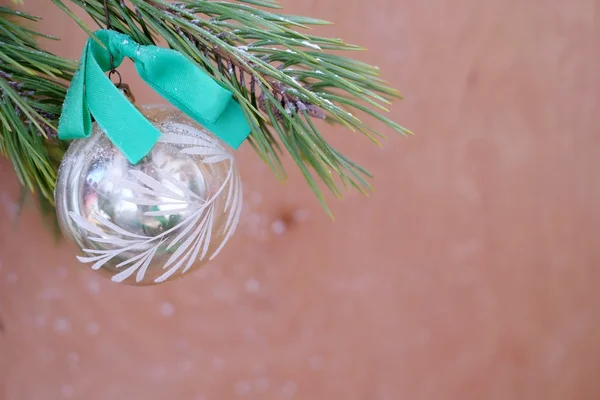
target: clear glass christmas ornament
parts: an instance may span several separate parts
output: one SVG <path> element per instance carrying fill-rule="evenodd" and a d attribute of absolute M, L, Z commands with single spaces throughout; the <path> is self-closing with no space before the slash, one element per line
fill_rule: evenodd
<path fill-rule="evenodd" d="M 219 139 L 176 109 L 168 106 L 142 106 L 138 109 L 163 133 L 149 155 L 134 166 L 128 161 L 95 123 L 91 137 L 74 141 L 67 151 L 59 168 L 55 197 L 58 218 L 63 234 L 74 241 L 85 254 L 77 257 L 81 262 L 90 264 L 92 269 L 110 277 L 112 281 L 136 285 L 153 285 L 179 277 L 203 265 L 218 254 L 233 234 L 239 221 L 242 205 L 242 187 L 232 152 Z"/>

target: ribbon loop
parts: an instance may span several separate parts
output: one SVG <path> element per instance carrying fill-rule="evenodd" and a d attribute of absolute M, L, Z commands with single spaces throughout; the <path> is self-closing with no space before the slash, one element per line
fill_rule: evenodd
<path fill-rule="evenodd" d="M 111 82 L 105 73 L 111 69 L 110 59 L 112 54 L 114 66 L 118 67 L 125 57 L 132 59 L 139 75 L 152 89 L 191 118 L 201 124 L 233 148 L 238 148 L 251 132 L 242 109 L 233 97 L 232 93 L 220 85 L 179 52 L 155 46 L 141 46 L 126 35 L 110 30 L 100 30 L 94 34 L 101 44 L 90 37 L 85 47 L 80 62 L 80 67 L 72 81 L 66 97 L 59 123 L 59 138 L 69 140 L 89 137 L 91 133 L 91 115 L 114 144 L 133 165 L 149 153 L 161 134 L 126 98 Z"/>
<path fill-rule="evenodd" d="M 133 41 L 128 39 L 127 35 L 121 35 L 124 37 L 119 41 L 113 40 L 110 41 L 111 51 L 118 53 L 122 57 L 128 57 L 134 60 L 139 53 L 142 46 L 137 43 Z"/>

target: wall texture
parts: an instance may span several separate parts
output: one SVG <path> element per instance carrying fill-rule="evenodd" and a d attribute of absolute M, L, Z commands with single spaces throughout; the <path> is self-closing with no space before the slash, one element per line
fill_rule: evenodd
<path fill-rule="evenodd" d="M 600 144 L 598 108 L 600 97 L 600 4 L 595 0 L 459 0 L 283 1 L 286 11 L 335 20 L 336 24 L 318 32 L 342 37 L 371 49 L 357 56 L 376 65 L 407 98 L 393 107 L 393 117 L 418 134 L 410 139 L 392 136 L 380 150 L 362 138 L 342 130 L 329 130 L 326 136 L 374 172 L 376 192 L 369 198 L 350 193 L 344 201 L 332 201 L 335 223 L 328 219 L 295 171 L 286 186 L 279 185 L 248 147 L 241 150 L 246 202 L 240 233 L 211 267 L 188 278 L 154 288 L 139 289 L 110 284 L 74 261 L 74 247 L 56 243 L 31 204 L 17 216 L 18 187 L 9 162 L 0 160 L 0 400 L 106 399 L 189 400 L 258 399 L 355 400 L 445 399 L 599 399 L 600 271 L 600 186 L 596 177 Z M 24 9 L 44 16 L 44 31 L 64 37 L 50 48 L 76 59 L 86 38 L 46 0 L 25 0 Z M 138 84 L 135 97 L 149 103 L 158 100 Z"/>

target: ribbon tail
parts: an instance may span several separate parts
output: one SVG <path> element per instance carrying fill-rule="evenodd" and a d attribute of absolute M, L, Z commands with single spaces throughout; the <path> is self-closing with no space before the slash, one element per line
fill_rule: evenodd
<path fill-rule="evenodd" d="M 248 136 L 251 130 L 241 107 L 235 100 L 232 93 L 223 87 L 200 69 L 191 61 L 177 51 L 151 46 L 142 46 L 133 56 L 137 71 L 144 81 L 163 98 L 197 122 L 201 124 L 234 149 L 238 148 Z"/>
<path fill-rule="evenodd" d="M 238 149 L 246 139 L 251 131 L 246 117 L 239 103 L 232 97 L 231 97 L 225 109 L 218 119 L 218 120 L 206 127 L 213 132 L 222 140 L 234 149 Z"/>
<path fill-rule="evenodd" d="M 89 57 L 86 67 L 86 92 L 86 98 L 88 106 L 97 123 L 113 143 L 132 164 L 136 164 L 149 153 L 158 140 L 160 133 L 119 90 L 109 79 L 93 57 Z"/>
<path fill-rule="evenodd" d="M 64 101 L 58 127 L 58 137 L 62 140 L 69 140 L 85 138 L 91 136 L 92 124 L 91 116 L 88 108 L 85 93 L 85 81 L 86 73 L 85 66 L 89 44 L 87 44 L 80 60 L 79 68 L 74 75 Z"/>

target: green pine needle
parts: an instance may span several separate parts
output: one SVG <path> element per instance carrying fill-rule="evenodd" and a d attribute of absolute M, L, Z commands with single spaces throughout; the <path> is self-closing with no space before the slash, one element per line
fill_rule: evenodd
<path fill-rule="evenodd" d="M 58 160 L 54 155 L 64 153 L 64 147 L 56 138 L 56 128 L 62 103 L 66 94 L 66 85 L 75 71 L 77 65 L 72 61 L 58 57 L 39 48 L 35 38 L 40 37 L 51 38 L 20 26 L 23 20 L 36 21 L 37 17 L 18 12 L 5 7 L 0 7 L 0 152 L 10 160 L 22 185 L 32 191 L 39 191 L 42 197 L 52 202 L 58 164 Z"/>

